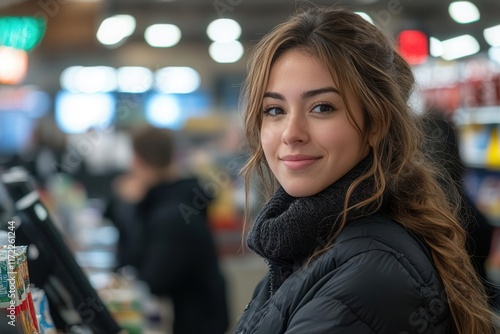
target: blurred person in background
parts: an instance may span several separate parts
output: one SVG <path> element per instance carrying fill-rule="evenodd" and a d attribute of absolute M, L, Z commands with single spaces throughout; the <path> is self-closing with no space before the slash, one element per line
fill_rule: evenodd
<path fill-rule="evenodd" d="M 465 189 L 464 176 L 466 169 L 460 156 L 459 149 L 459 142 L 454 124 L 449 115 L 443 111 L 435 109 L 431 109 L 423 115 L 422 122 L 424 132 L 426 135 L 426 145 L 431 157 L 437 165 L 443 167 L 442 176 L 446 177 L 440 180 L 443 184 L 447 193 L 453 193 L 454 190 L 447 189 L 447 187 L 456 187 L 461 199 L 458 213 L 458 217 L 462 222 L 467 232 L 468 236 L 466 242 L 467 249 L 471 257 L 473 266 L 484 284 L 489 300 L 491 306 L 498 309 L 498 293 L 497 289 L 488 279 L 486 268 L 486 262 L 490 254 L 494 227 L 489 222 L 485 216 L 477 207 Z M 451 179 L 452 183 L 446 181 L 446 179 Z"/>
<path fill-rule="evenodd" d="M 244 173 L 248 187 L 252 174 L 260 177 L 269 197 L 246 235 L 247 245 L 269 263 L 269 272 L 256 287 L 252 300 L 237 324 L 234 333 L 341 334 L 384 333 L 442 333 L 479 334 L 494 333 L 494 314 L 488 306 L 486 295 L 465 248 L 466 233 L 452 210 L 454 204 L 437 181 L 440 168 L 429 163 L 423 144 L 424 137 L 409 101 L 415 82 L 411 67 L 395 49 L 392 41 L 377 27 L 351 11 L 338 6 L 316 7 L 311 5 L 278 26 L 260 40 L 250 58 L 242 99 L 245 103 L 244 120 L 250 155 Z"/>
<path fill-rule="evenodd" d="M 207 211 L 211 198 L 200 186 L 195 178 L 184 176 L 175 158 L 176 145 L 173 131 L 145 125 L 132 133 L 133 160 L 130 172 L 115 179 L 114 186 L 116 197 L 108 206 L 105 216 L 111 219 L 117 227 L 120 235 L 117 255 L 118 267 L 131 266 L 137 270 L 137 278 L 147 283 L 152 294 L 161 297 L 167 297 L 172 301 L 174 310 L 174 334 L 217 334 L 226 332 L 228 324 L 228 316 L 225 280 L 219 267 L 217 249 L 207 219 Z"/>
<path fill-rule="evenodd" d="M 27 169 L 34 178 L 40 188 L 44 188 L 50 180 L 56 173 L 65 172 L 63 159 L 67 151 L 67 136 L 59 128 L 56 123 L 54 118 L 47 116 L 37 120 L 28 141 L 21 151 L 14 155 L 4 164 L 5 169 L 17 166 L 21 166 Z"/>

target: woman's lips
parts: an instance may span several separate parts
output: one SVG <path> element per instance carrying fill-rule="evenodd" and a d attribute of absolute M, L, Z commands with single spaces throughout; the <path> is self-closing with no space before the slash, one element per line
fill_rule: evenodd
<path fill-rule="evenodd" d="M 288 155 L 281 158 L 281 159 L 284 165 L 288 168 L 292 170 L 297 170 L 306 168 L 310 166 L 316 162 L 321 158 L 317 157 L 305 155 Z"/>

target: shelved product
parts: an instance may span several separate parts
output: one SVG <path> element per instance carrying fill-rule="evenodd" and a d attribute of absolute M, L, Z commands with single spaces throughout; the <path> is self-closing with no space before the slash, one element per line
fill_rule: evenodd
<path fill-rule="evenodd" d="M 0 246 L 0 308 L 6 309 L 6 314 L 9 319 L 9 325 L 17 328 L 20 333 L 31 334 L 38 334 L 40 333 L 36 314 L 30 289 L 30 283 L 26 253 L 26 246 L 19 246 L 10 245 L 6 246 Z"/>
<path fill-rule="evenodd" d="M 500 223 L 500 193 L 496 190 L 500 184 L 500 64 L 492 62 L 486 58 L 477 57 L 466 61 L 448 62 L 442 63 L 438 62 L 427 64 L 416 69 L 416 76 L 421 86 L 421 90 L 428 108 L 440 110 L 454 120 L 458 130 L 460 155 L 462 160 L 468 168 L 466 179 L 467 189 L 478 206 L 490 219 L 493 224 Z"/>

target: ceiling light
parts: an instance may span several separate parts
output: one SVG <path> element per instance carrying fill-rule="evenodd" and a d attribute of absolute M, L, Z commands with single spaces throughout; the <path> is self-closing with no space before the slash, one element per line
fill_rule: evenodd
<path fill-rule="evenodd" d="M 134 17 L 130 15 L 115 15 L 115 16 L 105 19 L 101 24 L 97 32 L 97 40 L 104 45 L 113 45 L 117 44 L 127 37 L 131 35 L 134 31 L 136 27 L 136 22 Z"/>
<path fill-rule="evenodd" d="M 500 46 L 500 25 L 499 25 L 488 28 L 486 28 L 483 33 L 485 39 L 488 44 L 492 46 Z"/>
<path fill-rule="evenodd" d="M 218 19 L 211 22 L 208 26 L 206 31 L 208 36 L 212 41 L 217 42 L 228 42 L 236 40 L 240 37 L 241 33 L 241 28 L 239 24 L 235 21 L 231 19 Z"/>
<path fill-rule="evenodd" d="M 490 60 L 495 62 L 498 64 L 500 64 L 500 46 L 496 46 L 498 47 L 493 47 L 489 48 L 488 52 L 488 56 Z"/>
<path fill-rule="evenodd" d="M 148 27 L 145 31 L 144 36 L 146 41 L 150 46 L 155 47 L 170 47 L 176 45 L 179 41 L 181 37 L 181 30 L 177 26 L 170 24 L 155 24 Z"/>
<path fill-rule="evenodd" d="M 354 12 L 359 15 L 367 21 L 371 23 L 372 24 L 374 23 L 372 19 L 367 13 L 363 12 Z"/>
<path fill-rule="evenodd" d="M 161 92 L 167 94 L 174 93 L 185 94 L 193 92 L 199 88 L 201 81 L 199 73 L 191 67 L 166 67 L 158 70 L 156 73 L 156 88 Z"/>
<path fill-rule="evenodd" d="M 118 87 L 119 91 L 123 92 L 134 93 L 142 93 L 147 91 L 152 87 L 153 79 L 153 75 L 151 71 L 147 68 L 143 67 L 130 66 L 128 67 L 122 67 L 118 69 L 117 73 Z"/>
<path fill-rule="evenodd" d="M 60 84 L 61 88 L 68 91 L 73 93 L 77 93 L 78 91 L 76 84 L 76 78 L 77 72 L 83 68 L 83 66 L 71 66 L 62 71 L 62 72 L 60 76 Z"/>
<path fill-rule="evenodd" d="M 61 73 L 60 82 L 62 88 L 71 92 L 78 93 L 86 93 L 109 92 L 117 89 L 116 71 L 114 68 L 103 66 L 84 67 L 82 66 L 73 66 L 67 68 Z"/>
<path fill-rule="evenodd" d="M 441 41 L 436 38 L 432 37 L 430 37 L 430 55 L 434 57 L 439 57 L 443 55 L 443 46 Z"/>
<path fill-rule="evenodd" d="M 470 35 L 463 35 L 443 41 L 442 42 L 443 51 L 442 58 L 445 60 L 452 60 L 463 57 L 471 55 L 479 52 L 480 48 L 478 41 L 474 37 Z"/>
<path fill-rule="evenodd" d="M 243 56 L 244 50 L 242 44 L 238 41 L 232 41 L 230 42 L 214 42 L 210 45 L 209 49 L 209 53 L 213 60 L 219 63 L 233 63 L 237 61 Z"/>
<path fill-rule="evenodd" d="M 458 23 L 464 24 L 474 22 L 479 20 L 480 14 L 478 8 L 472 3 L 468 1 L 455 1 L 457 2 L 452 2 L 449 6 L 448 10 L 451 17 Z"/>

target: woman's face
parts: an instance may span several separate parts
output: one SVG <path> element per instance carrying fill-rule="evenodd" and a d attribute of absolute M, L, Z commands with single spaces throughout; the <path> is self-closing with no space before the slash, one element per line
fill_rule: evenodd
<path fill-rule="evenodd" d="M 317 58 L 299 50 L 290 50 L 281 55 L 272 66 L 269 79 L 263 99 L 263 119 L 261 131 L 261 142 L 268 165 L 287 193 L 295 197 L 311 196 L 321 191 L 341 178 L 367 154 L 369 147 L 363 140 L 359 132 L 348 120 L 346 107 L 328 69 Z M 354 118 L 363 132 L 363 117 L 359 101 L 349 92 L 345 92 Z"/>

